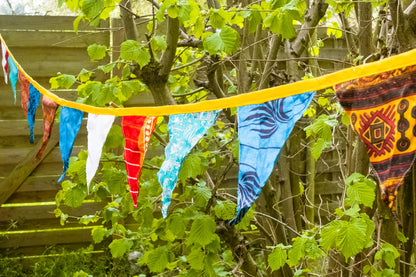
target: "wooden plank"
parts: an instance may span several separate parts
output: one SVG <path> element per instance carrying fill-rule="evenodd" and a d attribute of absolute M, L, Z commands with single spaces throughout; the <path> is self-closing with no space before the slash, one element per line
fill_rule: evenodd
<path fill-rule="evenodd" d="M 339 181 L 328 181 L 322 182 L 316 182 L 315 185 L 315 194 L 318 195 L 338 195 L 343 193 L 343 189 L 344 190 Z"/>
<path fill-rule="evenodd" d="M 24 267 L 32 267 L 37 258 L 32 258 L 32 256 L 42 256 L 50 254 L 50 250 L 56 250 L 56 247 L 51 248 L 49 244 L 44 246 L 21 247 L 15 248 L 0 248 L 0 255 L 11 258 L 12 257 L 17 257 L 22 258 L 20 261 Z M 71 251 L 75 251 L 82 248 L 86 248 L 92 243 L 88 242 L 82 242 L 84 243 L 61 244 L 57 245 L 58 249 L 64 249 L 68 252 Z M 96 245 L 95 247 L 97 250 L 98 248 Z M 1 263 L 1 258 L 0 261 Z"/>
<path fill-rule="evenodd" d="M 57 183 L 57 179 L 55 174 L 51 176 L 29 176 L 16 192 L 20 192 L 47 191 L 54 190 L 59 190 L 61 187 L 59 183 Z"/>
<path fill-rule="evenodd" d="M 41 219 L 33 220 L 21 219 L 17 218 L 7 222 L 5 221 L 0 222 L 0 232 L 9 231 L 20 231 L 29 230 L 52 229 L 58 229 L 78 227 L 84 226 L 86 225 L 80 225 L 77 219 L 69 218 L 63 226 L 60 223 L 60 218 Z M 94 226 L 100 223 L 92 223 L 87 226 Z M 13 228 L 11 225 L 13 222 Z"/>
<path fill-rule="evenodd" d="M 109 34 L 107 31 L 99 32 L 88 32 L 76 34 L 73 32 L 65 32 L 31 31 L 3 31 L 2 35 L 8 47 L 12 49 L 17 46 L 25 45 L 29 45 L 32 47 L 51 47 L 74 48 L 86 48 L 93 43 L 104 45 L 109 45 Z"/>
<path fill-rule="evenodd" d="M 27 155 L 25 159 L 16 166 L 7 178 L 3 180 L 0 184 L 0 205 L 6 202 L 9 197 L 15 192 L 24 181 L 42 161 L 47 154 L 55 147 L 59 140 L 59 136 L 57 131 L 55 127 L 52 131 L 51 137 L 48 144 L 45 149 L 43 155 L 40 159 L 36 159 L 36 156 L 41 145 L 43 141 L 39 141 L 32 151 Z"/>
<path fill-rule="evenodd" d="M 0 238 L 0 248 L 23 247 L 33 246 L 54 245 L 73 243 L 92 242 L 91 231 L 91 227 L 86 227 L 82 229 L 71 229 L 67 230 L 63 229 L 62 230 L 46 231 L 30 232 L 28 233 L 12 232 L 6 236 Z"/>
<path fill-rule="evenodd" d="M 37 205 L 37 202 L 32 205 L 16 206 L 2 206 L 0 209 L 0 222 L 7 222 L 11 219 L 18 220 L 34 220 L 55 219 L 59 221 L 54 214 L 55 204 Z M 102 203 L 89 202 L 87 203 L 83 203 L 79 208 L 73 208 L 62 206 L 61 209 L 72 216 L 80 217 L 86 214 L 95 214 L 96 211 L 101 209 L 105 205 Z"/>
<path fill-rule="evenodd" d="M 76 17 L 72 16 L 39 16 L 17 15 L 0 15 L 0 31 L 9 30 L 22 30 L 26 29 L 35 30 L 68 30 L 73 31 L 73 22 Z M 97 30 L 97 27 L 91 26 L 86 22 L 80 21 L 78 28 L 79 31 L 88 30 Z M 99 28 L 104 28 L 109 26 L 109 20 L 100 22 Z"/>

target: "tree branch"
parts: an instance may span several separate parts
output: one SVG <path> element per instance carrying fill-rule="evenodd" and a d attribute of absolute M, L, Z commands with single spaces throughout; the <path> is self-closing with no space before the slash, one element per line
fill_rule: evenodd
<path fill-rule="evenodd" d="M 125 30 L 126 36 L 128 40 L 133 40 L 137 41 L 138 39 L 138 32 L 135 23 L 134 18 L 134 14 L 131 13 L 131 5 L 130 0 L 121 0 L 119 4 L 120 8 L 121 7 L 120 11 L 120 15 L 122 19 Z"/>
<path fill-rule="evenodd" d="M 159 76 L 163 78 L 163 80 L 167 79 L 173 65 L 174 60 L 176 55 L 176 50 L 180 31 L 179 30 L 179 19 L 175 18 L 168 17 L 167 22 L 168 29 L 167 32 L 167 48 L 161 58 L 161 67 L 159 72 Z"/>

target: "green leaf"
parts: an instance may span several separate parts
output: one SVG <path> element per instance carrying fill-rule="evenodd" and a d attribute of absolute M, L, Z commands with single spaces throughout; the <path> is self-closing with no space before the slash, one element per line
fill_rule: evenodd
<path fill-rule="evenodd" d="M 325 139 L 321 138 L 319 138 L 313 145 L 311 149 L 312 158 L 313 157 L 316 161 L 320 157 L 324 149 L 325 149 L 331 146 L 331 142 L 325 141 Z"/>
<path fill-rule="evenodd" d="M 377 252 L 375 256 L 375 260 L 383 260 L 386 264 L 388 266 L 393 269 L 394 269 L 396 265 L 395 260 L 396 259 L 400 257 L 400 253 L 398 252 L 397 248 L 392 245 L 388 243 L 382 243 L 381 245 L 381 249 Z"/>
<path fill-rule="evenodd" d="M 78 30 L 79 24 L 81 20 L 84 20 L 84 16 L 80 15 L 82 16 L 79 16 L 74 20 L 73 25 L 73 29 L 76 34 L 78 34 Z"/>
<path fill-rule="evenodd" d="M 405 243 L 409 240 L 409 238 L 405 236 L 402 232 L 398 231 L 397 232 L 397 237 L 400 242 Z"/>
<path fill-rule="evenodd" d="M 322 228 L 321 233 L 321 241 L 320 245 L 327 253 L 331 248 L 335 248 L 339 231 L 347 225 L 347 222 L 343 220 L 333 220 L 333 221 L 329 223 L 330 224 Z"/>
<path fill-rule="evenodd" d="M 91 71 L 89 71 L 84 68 L 83 68 L 78 75 L 77 78 L 80 82 L 85 82 L 89 81 L 91 76 L 94 73 Z"/>
<path fill-rule="evenodd" d="M 91 25 L 96 26 L 98 26 L 100 18 L 99 16 L 104 9 L 104 1 L 102 0 L 84 0 L 82 3 L 81 10 L 85 15 L 87 19 L 89 19 L 91 23 Z"/>
<path fill-rule="evenodd" d="M 210 55 L 215 55 L 222 51 L 228 54 L 233 54 L 239 47 L 240 41 L 240 37 L 237 31 L 227 26 L 223 26 L 225 27 L 220 31 L 210 35 L 206 37 L 203 44 L 205 50 L 207 50 Z"/>
<path fill-rule="evenodd" d="M 191 252 L 186 258 L 188 262 L 191 266 L 191 268 L 198 270 L 202 270 L 204 267 L 204 259 L 205 255 L 201 248 L 199 247 L 196 247 L 192 248 Z"/>
<path fill-rule="evenodd" d="M 68 206 L 74 208 L 81 206 L 84 200 L 87 195 L 86 191 L 82 188 L 81 189 L 81 185 L 76 185 L 76 186 L 66 192 L 65 193 L 64 203 Z"/>
<path fill-rule="evenodd" d="M 205 208 L 208 202 L 212 195 L 211 191 L 208 187 L 199 185 L 194 190 L 194 199 L 196 206 L 203 208 Z"/>
<path fill-rule="evenodd" d="M 94 241 L 94 243 L 98 244 L 98 243 L 102 242 L 104 238 L 106 235 L 106 230 L 105 228 L 101 226 L 96 226 L 98 227 L 94 227 L 91 232 L 92 233 L 92 237 Z"/>
<path fill-rule="evenodd" d="M 214 240 L 215 236 L 214 236 L 216 228 L 216 225 L 214 220 L 211 216 L 204 215 L 194 220 L 191 227 L 190 234 L 187 240 L 187 245 L 196 244 L 198 244 L 204 247 L 212 241 Z"/>
<path fill-rule="evenodd" d="M 106 55 L 106 53 L 107 47 L 103 45 L 93 44 L 91 45 L 89 45 L 87 49 L 88 53 L 89 56 L 91 60 L 99 60 L 103 59 Z"/>
<path fill-rule="evenodd" d="M 105 73 L 106 73 L 106 74 L 111 72 L 114 68 L 116 65 L 116 63 L 109 63 L 111 64 L 103 65 L 98 66 L 98 70 L 99 69 Z"/>
<path fill-rule="evenodd" d="M 113 125 L 110 130 L 107 136 L 104 146 L 108 149 L 112 149 L 117 148 L 123 146 L 123 140 L 124 138 L 121 127 L 118 125 Z"/>
<path fill-rule="evenodd" d="M 351 206 L 355 203 L 359 204 L 363 204 L 364 206 L 372 208 L 375 197 L 376 196 L 375 191 L 376 186 L 375 182 L 371 180 L 360 174 L 353 174 L 346 180 L 347 186 L 347 198 L 345 201 L 345 205 Z"/>
<path fill-rule="evenodd" d="M 214 208 L 215 215 L 219 218 L 223 220 L 232 220 L 230 219 L 234 218 L 236 209 L 236 204 L 230 201 L 230 200 L 227 200 L 223 201 L 217 201 L 217 203 Z"/>
<path fill-rule="evenodd" d="M 287 254 L 285 249 L 284 251 L 284 246 L 281 244 L 280 244 L 276 246 L 271 254 L 269 254 L 268 259 L 268 263 L 272 271 L 272 272 L 279 269 L 284 266 L 285 262 L 286 264 Z"/>
<path fill-rule="evenodd" d="M 193 154 L 189 154 L 184 160 L 182 166 L 180 170 L 179 177 L 183 183 L 189 178 L 195 178 L 202 173 L 201 166 L 201 158 L 197 155 Z"/>
<path fill-rule="evenodd" d="M 59 75 L 60 76 L 50 78 L 49 83 L 50 81 L 51 87 L 51 89 L 56 89 L 61 88 L 68 89 L 75 83 L 76 79 L 77 78 L 73 75 L 63 74 Z"/>
<path fill-rule="evenodd" d="M 109 246 L 113 258 L 120 258 L 126 253 L 130 250 L 133 245 L 133 243 L 132 241 L 125 238 L 121 238 L 123 239 L 116 239 L 111 242 Z"/>
<path fill-rule="evenodd" d="M 153 51 L 157 51 L 162 50 L 162 51 L 166 50 L 167 46 L 167 44 L 166 40 L 164 36 L 153 36 L 151 39 L 151 43 L 152 49 Z"/>
<path fill-rule="evenodd" d="M 271 32 L 281 35 L 283 39 L 290 39 L 296 35 L 296 31 L 293 25 L 293 20 L 298 19 L 299 17 L 299 11 L 295 8 L 288 6 L 285 8 L 279 8 L 274 11 L 267 16 L 264 20 L 264 26 L 269 28 Z"/>
<path fill-rule="evenodd" d="M 210 23 L 212 27 L 216 29 L 220 29 L 224 27 L 226 20 L 224 14 L 225 13 L 227 13 L 222 9 L 218 9 L 220 10 L 213 10 L 213 11 L 210 17 Z"/>
<path fill-rule="evenodd" d="M 177 213 L 174 213 L 168 217 L 167 222 L 167 227 L 176 237 L 180 238 L 184 236 L 186 228 L 186 222 L 183 217 L 183 216 Z"/>
<path fill-rule="evenodd" d="M 349 116 L 344 112 L 343 112 L 341 117 L 341 121 L 345 126 L 349 126 L 351 122 Z"/>
<path fill-rule="evenodd" d="M 336 242 L 336 248 L 341 251 L 347 261 L 348 258 L 356 255 L 366 246 L 367 242 L 367 225 L 364 219 L 359 218 L 355 218 L 349 222 L 339 229 Z"/>
<path fill-rule="evenodd" d="M 150 55 L 147 49 L 143 48 L 141 44 L 139 42 L 132 40 L 126 40 L 128 41 L 124 41 L 121 45 L 120 53 L 120 57 L 125 60 L 137 62 L 140 66 L 141 68 L 146 65 L 150 62 Z"/>
<path fill-rule="evenodd" d="M 157 273 L 161 272 L 165 269 L 169 262 L 169 254 L 168 256 L 169 251 L 166 246 L 162 246 L 151 251 L 148 255 L 147 264 L 151 272 L 157 272 Z"/>

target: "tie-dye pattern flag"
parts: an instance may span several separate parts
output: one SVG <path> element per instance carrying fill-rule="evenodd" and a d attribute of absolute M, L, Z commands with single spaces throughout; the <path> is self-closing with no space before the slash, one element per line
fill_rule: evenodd
<path fill-rule="evenodd" d="M 205 133 L 213 124 L 217 116 L 220 111 L 210 111 L 208 112 L 194 113 L 173 115 L 169 116 L 168 131 L 169 129 L 169 143 L 165 149 L 165 159 L 157 175 L 159 182 L 163 188 L 162 199 L 162 214 L 165 219 L 167 215 L 167 210 L 170 204 L 172 192 L 176 185 L 178 175 L 184 159 L 191 151 Z"/>
<path fill-rule="evenodd" d="M 89 113 L 88 116 L 87 128 L 88 132 L 88 155 L 86 163 L 86 174 L 88 191 L 91 182 L 98 168 L 100 159 L 102 153 L 102 149 L 115 118 L 115 116 L 107 115 L 98 115 Z"/>
<path fill-rule="evenodd" d="M 238 195 L 237 199 L 238 209 L 236 217 L 228 223 L 232 226 L 238 224 L 258 197 L 262 189 L 269 177 L 273 169 L 281 149 L 292 130 L 296 122 L 300 119 L 312 100 L 315 92 L 309 92 L 267 102 L 263 104 L 250 105 L 237 108 L 238 124 L 238 134 L 240 146 L 239 163 L 238 188 Z"/>
<path fill-rule="evenodd" d="M 79 110 L 63 106 L 61 107 L 60 124 L 60 134 L 59 145 L 62 159 L 63 163 L 63 173 L 59 179 L 58 182 L 62 181 L 65 176 L 67 170 L 69 166 L 69 158 L 71 154 L 76 136 L 77 135 L 81 125 L 83 116 L 83 112 Z"/>
<path fill-rule="evenodd" d="M 383 201 L 395 212 L 394 201 L 399 187 L 403 184 L 404 177 L 412 166 L 416 155 L 416 65 L 415 65 L 353 80 L 334 86 L 336 93 L 341 105 L 350 118 L 352 127 L 359 135 L 366 146 L 370 161 L 379 180 Z"/>
<path fill-rule="evenodd" d="M 33 129 L 35 122 L 35 117 L 37 108 L 39 104 L 40 98 L 40 93 L 31 83 L 29 86 L 29 98 L 28 107 L 27 118 L 30 130 L 30 143 L 34 143 L 34 134 Z"/>
<path fill-rule="evenodd" d="M 44 133 L 41 147 L 38 152 L 36 156 L 37 159 L 40 159 L 47 144 L 49 140 L 54 122 L 56 110 L 58 106 L 58 104 L 49 98 L 45 96 L 43 96 L 42 103 L 43 117 Z"/>
<path fill-rule="evenodd" d="M 127 173 L 128 183 L 130 187 L 130 192 L 135 208 L 137 208 L 137 199 L 139 192 L 139 183 L 144 159 L 151 136 L 156 126 L 157 117 L 135 116 L 123 116 L 121 125 L 123 134 L 125 138 L 125 143 L 124 156 L 126 169 Z"/>

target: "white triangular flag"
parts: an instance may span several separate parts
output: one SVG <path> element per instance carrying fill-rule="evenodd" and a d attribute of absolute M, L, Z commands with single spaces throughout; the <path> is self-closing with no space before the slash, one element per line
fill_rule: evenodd
<path fill-rule="evenodd" d="M 5 82 L 7 85 L 8 81 L 8 76 L 7 72 L 8 66 L 8 53 L 6 48 L 3 42 L 1 42 L 2 56 L 2 66 L 4 73 Z"/>
<path fill-rule="evenodd" d="M 88 132 L 88 156 L 86 164 L 86 174 L 88 190 L 90 183 L 94 176 L 98 168 L 103 146 L 106 140 L 107 136 L 114 121 L 115 116 L 107 115 L 98 115 L 89 113 L 88 116 L 87 128 Z"/>

